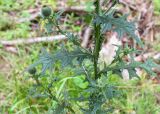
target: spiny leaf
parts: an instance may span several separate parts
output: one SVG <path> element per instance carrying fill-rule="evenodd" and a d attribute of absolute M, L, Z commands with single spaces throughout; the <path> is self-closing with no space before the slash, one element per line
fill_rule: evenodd
<path fill-rule="evenodd" d="M 82 50 L 84 49 L 80 48 L 79 47 L 72 51 L 68 51 L 63 47 L 62 46 L 61 50 L 60 50 L 54 54 L 51 54 L 47 52 L 47 51 L 43 49 L 41 54 L 40 55 L 39 60 L 37 61 L 33 64 L 29 66 L 27 70 L 31 69 L 32 68 L 33 68 L 39 64 L 42 64 L 42 69 L 41 74 L 45 74 L 45 73 L 47 69 L 52 70 L 54 66 L 55 62 L 60 61 L 62 66 L 63 67 L 67 67 L 65 66 L 71 65 L 71 66 L 73 65 L 73 61 L 76 60 L 77 60 L 79 64 L 83 64 L 82 63 L 84 60 L 85 59 L 93 57 L 85 51 L 87 50 Z"/>
<path fill-rule="evenodd" d="M 48 34 L 51 34 L 53 31 L 53 23 L 50 19 L 45 25 L 45 28 Z"/>
<path fill-rule="evenodd" d="M 62 46 L 62 49 L 57 52 L 55 58 L 61 62 L 62 67 L 65 67 L 69 65 L 72 65 L 72 61 L 74 58 L 70 56 L 69 52 L 64 48 Z"/>
<path fill-rule="evenodd" d="M 58 20 L 62 17 L 61 16 L 64 12 L 64 10 L 62 10 L 58 11 L 58 12 L 53 14 L 53 18 L 58 21 L 60 21 Z"/>
<path fill-rule="evenodd" d="M 125 70 L 123 69 L 127 69 L 129 73 L 130 78 L 134 77 L 138 77 L 138 74 L 137 76 L 135 68 L 141 67 L 140 66 L 142 63 L 134 61 L 133 61 L 129 63 L 127 63 L 123 61 L 119 61 L 116 65 L 109 68 L 107 69 L 110 71 L 114 71 L 112 72 L 119 74 L 117 75 L 121 75 L 120 71 Z"/>
<path fill-rule="evenodd" d="M 136 72 L 136 69 L 134 68 L 128 68 L 129 76 L 130 79 L 134 77 L 139 77 Z"/>
<path fill-rule="evenodd" d="M 74 44 L 78 46 L 80 46 L 80 42 L 77 36 L 71 33 L 67 32 L 66 31 L 66 36 L 69 40 L 70 41 Z"/>
<path fill-rule="evenodd" d="M 103 89 L 105 93 L 106 94 L 103 94 L 105 98 L 110 99 L 111 99 L 116 96 L 118 95 L 118 91 L 112 86 L 107 86 Z"/>
<path fill-rule="evenodd" d="M 43 49 L 41 54 L 39 58 L 39 61 L 41 61 L 42 67 L 42 71 L 41 71 L 43 75 L 45 73 L 47 69 L 52 70 L 55 60 L 53 55 L 49 54 L 46 50 Z"/>
<path fill-rule="evenodd" d="M 102 24 L 102 28 L 101 32 L 104 33 L 107 31 L 110 31 L 112 28 L 112 24 L 110 23 L 104 23 L 106 24 Z"/>
<path fill-rule="evenodd" d="M 54 114 L 63 114 L 64 112 L 65 106 L 63 105 L 58 105 L 54 111 Z"/>
<path fill-rule="evenodd" d="M 140 65 L 140 68 L 144 69 L 145 71 L 151 75 L 155 76 L 157 74 L 154 73 L 152 68 L 160 68 L 160 65 L 156 64 L 153 60 L 149 59 L 146 61 L 146 62 Z"/>
<path fill-rule="evenodd" d="M 130 55 L 131 58 L 133 59 L 133 58 L 131 54 L 136 53 L 134 54 L 138 54 L 140 51 L 141 50 L 137 50 L 133 48 L 129 48 L 128 45 L 125 45 L 124 49 L 122 46 L 114 45 L 118 47 L 117 51 L 116 49 L 116 54 L 114 58 L 114 59 L 111 64 L 113 64 L 115 62 L 119 61 L 123 61 L 123 57 L 129 55 Z M 135 60 L 133 60 L 133 61 L 134 61 Z"/>
<path fill-rule="evenodd" d="M 86 53 L 85 50 L 80 49 L 82 48 L 77 47 L 75 50 L 71 51 L 70 52 L 63 48 L 56 54 L 56 58 L 61 61 L 62 66 L 65 67 L 69 65 L 73 65 L 73 60 L 78 59 L 76 60 L 80 63 L 78 64 L 82 64 L 82 62 L 85 61 L 83 60 L 91 57 L 90 53 L 89 55 L 87 51 Z"/>
<path fill-rule="evenodd" d="M 50 54 L 44 49 L 42 49 L 41 53 L 38 60 L 27 68 L 26 70 L 32 69 L 33 68 L 40 64 L 42 64 L 42 67 L 41 74 L 45 74 L 46 70 L 49 69 L 51 71 L 55 62 L 55 60 L 54 56 Z"/>
<path fill-rule="evenodd" d="M 102 69 L 102 74 L 104 71 L 104 73 L 109 71 L 113 71 L 115 73 L 121 71 L 119 70 L 127 69 L 130 75 L 130 78 L 134 77 L 138 77 L 138 74 L 137 76 L 135 68 L 141 68 L 145 70 L 148 74 L 156 76 L 154 75 L 156 75 L 153 70 L 153 68 L 160 68 L 160 66 L 154 62 L 152 61 L 154 60 L 148 59 L 146 62 L 142 63 L 143 62 L 132 61 L 129 63 L 127 63 L 123 61 L 119 61 L 116 65 L 110 67 L 106 67 L 103 71 Z"/>
<path fill-rule="evenodd" d="M 94 21 L 94 23 L 99 24 L 103 25 L 102 26 L 102 31 L 105 32 L 104 30 L 108 31 L 112 29 L 111 28 L 118 33 L 119 38 L 121 38 L 124 34 L 124 33 L 128 34 L 131 38 L 135 39 L 139 45 L 143 46 L 143 44 L 140 39 L 135 33 L 136 29 L 135 24 L 132 22 L 128 22 L 127 20 L 127 16 L 129 15 L 126 15 L 116 18 L 113 16 L 114 12 L 111 12 L 111 13 L 101 16 L 97 16 Z"/>
<path fill-rule="evenodd" d="M 82 62 L 85 61 L 83 60 L 88 58 L 92 59 L 92 55 L 91 55 L 87 52 L 86 51 L 86 50 L 81 49 L 83 48 L 77 47 L 75 50 L 70 53 L 71 56 L 75 56 L 76 57 L 78 62 L 80 63 L 78 64 L 82 64 Z"/>

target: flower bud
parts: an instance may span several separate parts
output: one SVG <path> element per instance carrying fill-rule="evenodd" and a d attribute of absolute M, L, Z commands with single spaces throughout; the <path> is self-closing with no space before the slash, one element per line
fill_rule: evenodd
<path fill-rule="evenodd" d="M 51 15 L 52 11 L 52 9 L 50 7 L 46 6 L 42 8 L 41 12 L 44 17 L 49 17 Z"/>
<path fill-rule="evenodd" d="M 36 72 L 36 68 L 35 67 L 33 68 L 28 69 L 28 73 L 31 73 L 29 74 L 34 75 Z"/>

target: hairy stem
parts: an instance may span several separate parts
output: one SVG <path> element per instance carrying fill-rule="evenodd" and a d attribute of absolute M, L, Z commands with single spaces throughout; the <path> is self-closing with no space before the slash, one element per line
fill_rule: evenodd
<path fill-rule="evenodd" d="M 98 61 L 99 53 L 101 45 L 100 42 L 101 44 L 100 39 L 101 41 L 100 36 L 101 38 L 100 33 L 100 28 L 101 30 L 100 25 L 94 24 L 95 36 L 94 34 L 95 40 L 94 55 L 94 72 L 95 78 L 96 80 L 99 76 L 98 75 L 98 65 L 97 67 Z M 100 2 L 101 1 L 97 0 L 95 2 L 95 11 L 96 15 L 100 15 Z"/>

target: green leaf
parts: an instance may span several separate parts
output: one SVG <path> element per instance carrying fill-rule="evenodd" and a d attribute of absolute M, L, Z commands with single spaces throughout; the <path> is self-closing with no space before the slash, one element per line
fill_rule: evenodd
<path fill-rule="evenodd" d="M 90 56 L 90 52 L 89 54 L 88 51 L 84 50 L 83 48 L 77 47 L 74 51 L 70 52 L 70 53 L 71 56 L 75 56 L 76 57 L 78 62 L 80 63 L 78 64 L 82 64 L 82 62 L 86 59 L 90 59 L 88 58 L 92 59 L 93 58 L 91 54 Z"/>
<path fill-rule="evenodd" d="M 63 47 L 62 46 L 61 50 L 58 51 L 54 54 L 52 54 L 48 53 L 44 48 L 42 51 L 39 57 L 38 61 L 37 61 L 33 64 L 28 67 L 27 70 L 27 72 L 30 68 L 31 69 L 40 64 L 42 64 L 42 67 L 41 74 L 45 74 L 45 73 L 48 68 L 51 72 L 54 67 L 55 63 L 55 62 L 60 61 L 62 67 L 73 66 L 73 64 L 74 60 L 79 61 L 77 62 L 81 65 L 84 60 L 89 58 L 93 58 L 92 57 L 87 51 L 83 49 L 78 47 L 74 50 L 72 51 L 68 51 Z"/>
<path fill-rule="evenodd" d="M 160 65 L 156 64 L 153 60 L 149 59 L 147 61 L 143 63 L 141 62 L 134 61 L 132 60 L 131 62 L 127 63 L 123 61 L 120 61 L 116 63 L 116 65 L 108 67 L 107 67 L 103 70 L 100 72 L 104 73 L 110 71 L 114 71 L 112 72 L 117 73 L 117 71 L 119 75 L 119 71 L 124 70 L 122 69 L 127 69 L 129 73 L 131 79 L 133 77 L 138 77 L 138 74 L 137 76 L 135 68 L 141 68 L 145 70 L 148 74 L 155 76 L 156 74 L 155 72 L 154 74 L 153 68 L 160 68 Z"/>
<path fill-rule="evenodd" d="M 61 16 L 64 12 L 64 10 L 62 10 L 58 11 L 58 12 L 53 14 L 53 18 L 58 21 L 60 21 L 58 20 L 62 17 Z"/>
<path fill-rule="evenodd" d="M 104 90 L 105 92 L 105 98 L 110 99 L 111 99 L 117 95 L 118 95 L 117 89 L 116 91 L 115 88 L 112 86 L 106 86 Z"/>
<path fill-rule="evenodd" d="M 80 42 L 78 38 L 79 37 L 69 32 L 66 32 L 66 36 L 69 40 L 69 41 L 78 46 L 80 46 L 81 43 Z"/>
<path fill-rule="evenodd" d="M 51 34 L 53 31 L 53 22 L 49 20 L 50 21 L 45 24 L 45 28 L 48 34 Z"/>
<path fill-rule="evenodd" d="M 63 114 L 64 113 L 64 109 L 65 109 L 64 105 L 58 105 L 54 111 L 54 114 Z"/>
<path fill-rule="evenodd" d="M 114 73 L 119 75 L 120 77 L 121 75 L 121 71 L 125 69 L 127 69 L 128 70 L 130 79 L 134 77 L 138 77 L 139 79 L 139 77 L 136 72 L 136 69 L 134 68 L 141 68 L 143 69 L 148 73 L 152 75 L 156 75 L 155 74 L 152 69 L 152 68 L 157 67 L 159 66 L 154 62 L 152 60 L 148 60 L 145 62 L 144 63 L 135 61 L 133 56 L 131 55 L 134 53 L 138 54 L 141 51 L 131 48 L 130 48 L 126 45 L 124 49 L 122 46 L 118 46 L 118 50 L 116 52 L 116 57 L 115 55 L 114 59 L 110 65 L 100 72 L 103 72 L 103 74 L 107 73 L 108 71 L 112 71 Z M 124 57 L 129 55 L 131 59 L 131 61 L 130 62 L 126 62 L 123 60 L 123 56 Z"/>
<path fill-rule="evenodd" d="M 102 33 L 104 33 L 107 31 L 110 31 L 112 28 L 112 24 L 110 23 L 104 23 L 106 24 L 102 24 L 102 31 L 101 29 Z"/>
<path fill-rule="evenodd" d="M 160 68 L 160 65 L 156 64 L 152 59 L 148 59 L 146 62 L 140 65 L 140 68 L 144 69 L 145 71 L 151 75 L 155 76 L 157 74 L 155 73 L 154 73 L 152 68 Z"/>
<path fill-rule="evenodd" d="M 134 68 L 129 68 L 127 69 L 129 73 L 129 77 L 130 79 L 134 77 L 139 77 L 136 72 L 136 69 Z"/>
<path fill-rule="evenodd" d="M 62 67 L 65 67 L 69 65 L 73 65 L 72 62 L 74 58 L 74 57 L 70 55 L 69 51 L 68 51 L 63 47 L 62 46 L 61 50 L 60 50 L 55 54 L 55 58 L 61 62 Z"/>
<path fill-rule="evenodd" d="M 42 68 L 41 73 L 44 74 L 48 68 L 50 71 L 53 69 L 53 66 L 55 62 L 54 56 L 50 54 L 44 49 L 42 49 L 42 51 L 40 55 L 39 60 L 41 63 L 42 64 Z"/>
<path fill-rule="evenodd" d="M 126 15 L 116 18 L 113 16 L 114 12 L 111 12 L 111 13 L 101 16 L 97 16 L 94 21 L 94 23 L 99 24 L 103 25 L 102 26 L 102 31 L 105 32 L 105 29 L 107 31 L 111 30 L 111 28 L 116 32 L 118 33 L 119 38 L 121 38 L 125 33 L 127 34 L 136 41 L 139 45 L 143 46 L 143 44 L 140 39 L 135 33 L 136 29 L 135 24 L 132 22 L 128 22 L 127 20 L 127 16 L 129 15 Z"/>
<path fill-rule="evenodd" d="M 45 74 L 46 70 L 49 69 L 51 71 L 53 68 L 53 66 L 55 62 L 54 56 L 50 54 L 44 49 L 43 50 L 42 48 L 41 53 L 38 60 L 27 68 L 26 71 L 30 70 L 28 69 L 33 69 L 35 67 L 40 64 L 42 64 L 42 67 L 41 74 Z"/>
<path fill-rule="evenodd" d="M 80 63 L 78 64 L 83 64 L 81 63 L 85 60 L 83 59 L 86 59 L 91 57 L 91 55 L 87 53 L 89 52 L 85 52 L 85 50 L 82 50 L 82 49 L 78 47 L 74 50 L 69 52 L 70 51 L 68 51 L 62 47 L 62 49 L 56 53 L 56 56 L 57 60 L 60 60 L 63 68 L 64 67 L 65 67 L 69 65 L 73 65 L 73 60 L 76 60 Z"/>
<path fill-rule="evenodd" d="M 85 82 L 85 77 L 81 77 L 83 76 L 75 78 L 74 77 L 73 81 L 75 84 L 77 86 L 83 89 L 84 89 L 88 86 L 88 82 Z"/>

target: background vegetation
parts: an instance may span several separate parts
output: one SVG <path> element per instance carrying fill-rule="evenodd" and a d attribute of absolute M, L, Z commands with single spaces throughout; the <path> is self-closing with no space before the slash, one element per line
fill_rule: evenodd
<path fill-rule="evenodd" d="M 58 46 L 63 41 L 69 50 L 73 44 L 66 41 L 57 40 L 49 43 L 44 42 L 40 43 L 16 45 L 13 46 L 0 44 L 0 113 L 5 114 L 52 114 L 52 113 L 50 108 L 55 106 L 55 102 L 49 100 L 42 96 L 34 96 L 32 90 L 35 88 L 31 88 L 33 84 L 33 80 L 29 78 L 29 74 L 24 74 L 23 71 L 38 58 L 39 53 L 43 46 L 45 48 L 49 51 L 54 52 L 61 47 Z M 0 0 L 0 41 L 5 40 L 14 40 L 18 38 L 21 38 L 25 39 L 29 38 L 38 37 L 49 36 L 45 31 L 41 20 L 39 16 L 35 16 L 39 11 L 40 8 L 44 5 L 49 5 L 55 10 L 62 5 L 69 7 L 74 6 L 85 6 L 84 10 L 89 12 L 92 11 L 92 7 L 93 3 L 88 0 L 69 0 L 65 1 L 47 0 L 7 0 Z M 116 110 L 113 112 L 116 114 L 160 114 L 160 93 L 159 78 L 149 78 L 146 73 L 143 72 L 141 76 L 141 80 L 133 79 L 128 81 L 124 80 L 113 74 L 111 74 L 110 78 L 108 83 L 115 84 L 118 86 L 122 93 L 120 97 L 113 99 L 106 103 L 106 107 L 111 107 Z M 63 19 L 67 19 L 63 26 L 70 31 L 83 34 L 84 29 L 89 22 L 90 24 L 90 16 L 79 16 L 79 14 L 70 12 L 65 14 Z M 160 34 L 158 33 L 160 24 L 159 18 L 160 16 L 160 0 L 154 0 L 153 3 L 154 9 L 153 18 L 155 23 L 154 30 L 154 39 L 150 44 L 150 39 L 147 39 L 145 42 L 147 46 L 145 51 L 160 53 Z M 71 80 L 77 85 L 73 88 L 71 84 L 71 89 L 73 89 L 77 92 L 85 87 L 87 84 L 83 82 L 83 75 L 81 78 Z M 56 75 L 60 77 L 68 77 L 72 73 L 70 69 L 66 69 L 64 74 L 56 70 Z M 51 81 L 44 78 L 42 78 L 42 82 L 47 85 Z M 58 87 L 64 87 L 63 83 L 58 83 Z M 59 64 L 55 65 L 58 69 Z M 31 19 L 34 15 L 35 19 Z M 155 62 L 159 63 L 159 59 Z M 77 114 L 81 113 L 77 110 Z M 74 106 L 75 109 L 78 108 Z"/>

